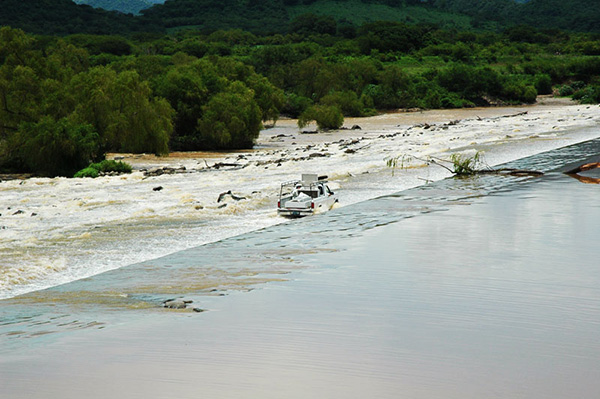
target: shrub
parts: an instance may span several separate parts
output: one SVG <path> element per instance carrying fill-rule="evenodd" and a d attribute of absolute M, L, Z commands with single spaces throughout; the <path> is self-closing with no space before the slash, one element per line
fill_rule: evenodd
<path fill-rule="evenodd" d="M 355 92 L 351 91 L 347 91 L 341 92 L 333 92 L 323 97 L 319 102 L 324 105 L 335 106 L 339 107 L 342 112 L 344 116 L 348 116 L 355 117 L 363 116 L 363 106 Z"/>
<path fill-rule="evenodd" d="M 574 92 L 573 88 L 569 85 L 562 85 L 559 89 L 559 95 L 564 97 L 571 96 Z"/>
<path fill-rule="evenodd" d="M 198 122 L 197 136 L 204 148 L 221 150 L 226 149 L 235 149 L 252 148 L 254 141 L 258 136 L 262 125 L 262 116 L 261 111 L 254 98 L 254 92 L 247 87 L 241 81 L 236 81 L 229 86 L 227 90 L 214 95 L 202 109 L 203 113 Z"/>
<path fill-rule="evenodd" d="M 595 104 L 600 102 L 600 86 L 590 85 L 577 91 L 573 94 L 572 98 L 578 101 L 583 104 Z"/>
<path fill-rule="evenodd" d="M 539 74 L 535 76 L 535 80 L 534 84 L 535 88 L 536 89 L 538 94 L 551 94 L 552 92 L 552 82 L 550 76 L 546 74 Z"/>
<path fill-rule="evenodd" d="M 75 172 L 94 159 L 98 159 L 101 155 L 98 135 L 90 124 L 78 124 L 66 119 L 56 121 L 50 117 L 43 117 L 36 123 L 22 123 L 17 134 L 10 141 L 10 147 L 14 149 L 20 162 L 25 166 L 26 170 L 45 176 L 70 176 Z"/>
<path fill-rule="evenodd" d="M 306 97 L 300 96 L 293 93 L 285 93 L 285 102 L 281 113 L 292 118 L 297 118 L 309 107 L 313 104 L 312 100 Z"/>
<path fill-rule="evenodd" d="M 104 173 L 114 172 L 121 173 L 131 173 L 132 169 L 131 165 L 128 164 L 121 161 L 109 160 L 103 160 L 102 162 L 96 163 L 91 164 L 87 167 L 77 172 L 74 176 L 76 178 L 89 177 L 93 178 L 98 177 L 101 172 Z"/>
<path fill-rule="evenodd" d="M 526 86 L 522 95 L 521 100 L 525 103 L 532 104 L 536 102 L 537 94 L 538 93 L 534 86 Z"/>
<path fill-rule="evenodd" d="M 503 88 L 502 98 L 512 102 L 534 103 L 536 101 L 537 91 L 533 86 L 527 85 L 523 82 L 517 81 L 513 81 L 511 82 L 507 82 Z"/>
<path fill-rule="evenodd" d="M 99 176 L 98 170 L 92 167 L 87 167 L 77 172 L 74 176 L 76 178 L 82 178 L 86 177 L 95 178 Z"/>
<path fill-rule="evenodd" d="M 100 172 L 105 172 L 103 173 L 112 172 L 127 173 L 131 173 L 132 169 L 131 165 L 128 164 L 121 161 L 109 160 L 102 160 L 104 161 L 90 165 L 90 167 L 94 168 Z"/>
<path fill-rule="evenodd" d="M 298 121 L 298 125 L 301 129 L 314 120 L 317 124 L 318 129 L 321 130 L 337 129 L 342 126 L 344 119 L 341 111 L 337 106 L 315 105 L 307 109 L 300 117 Z"/>

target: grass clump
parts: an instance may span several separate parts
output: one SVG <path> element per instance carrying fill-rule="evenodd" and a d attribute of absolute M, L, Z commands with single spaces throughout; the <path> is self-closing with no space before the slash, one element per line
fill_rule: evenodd
<path fill-rule="evenodd" d="M 480 162 L 480 152 L 478 151 L 475 155 L 471 157 L 461 154 L 456 153 L 451 155 L 450 159 L 453 165 L 453 173 L 458 176 L 468 176 L 473 175 L 477 173 Z"/>
<path fill-rule="evenodd" d="M 431 157 L 428 159 L 422 159 L 414 156 L 406 155 L 388 158 L 386 159 L 386 163 L 389 168 L 392 168 L 392 176 L 396 168 L 406 169 L 413 160 L 417 160 L 425 162 L 426 165 L 435 164 L 442 167 L 452 173 L 457 177 L 471 176 L 482 172 L 481 163 L 482 165 L 481 152 L 477 151 L 473 156 L 469 156 L 462 154 L 455 153 L 450 156 L 450 160 L 442 160 Z M 451 163 L 451 167 L 445 165 L 440 162 Z"/>
<path fill-rule="evenodd" d="M 103 160 L 102 162 L 96 163 L 91 164 L 87 167 L 77 172 L 73 177 L 78 178 L 88 177 L 95 178 L 102 174 L 114 172 L 119 174 L 126 173 L 131 173 L 132 169 L 131 165 L 128 164 L 121 161 L 107 160 Z"/>

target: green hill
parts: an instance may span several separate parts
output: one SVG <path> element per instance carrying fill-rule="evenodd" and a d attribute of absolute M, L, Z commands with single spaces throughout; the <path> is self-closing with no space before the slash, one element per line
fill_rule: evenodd
<path fill-rule="evenodd" d="M 52 34 L 63 35 L 77 33 L 104 34 L 110 34 L 114 33 L 125 34 L 138 31 L 161 31 L 163 28 L 118 12 L 95 9 L 86 5 L 78 5 L 70 0 L 30 0 L 26 1 L 16 0 L 2 0 L 2 10 L 0 14 L 0 26 L 9 26 L 22 29 L 31 33 L 54 35 Z"/>
<path fill-rule="evenodd" d="M 517 2 L 513 0 L 426 0 L 426 4 L 437 9 L 462 13 L 473 17 L 475 26 L 492 20 L 503 26 L 511 26 L 525 24 L 542 29 L 556 29 L 585 32 L 600 32 L 600 0 L 530 0 Z"/>
<path fill-rule="evenodd" d="M 391 21 L 432 24 L 446 28 L 471 29 L 470 17 L 452 11 L 442 10 L 422 4 L 417 0 L 408 1 L 394 0 L 383 1 L 375 0 L 206 0 L 171 0 L 163 4 L 141 11 L 143 15 L 142 19 L 157 23 L 161 21 L 167 28 L 190 27 L 207 30 L 239 28 L 259 33 L 286 32 L 289 24 L 296 17 L 306 14 L 312 14 L 331 17 L 339 23 L 359 26 L 366 22 L 381 21 Z"/>
<path fill-rule="evenodd" d="M 131 14 L 138 15 L 141 10 L 149 8 L 156 4 L 161 4 L 165 2 L 165 0 L 72 0 L 78 4 L 85 4 L 97 8 L 108 10 L 118 11 L 126 14 L 130 13 Z"/>
<path fill-rule="evenodd" d="M 433 24 L 442 28 L 489 30 L 502 30 L 509 27 L 527 24 L 540 29 L 557 29 L 586 32 L 600 32 L 600 0 L 530 0 L 526 2 L 518 2 L 512 0 L 307 0 L 172 0 L 142 11 L 143 19 L 163 24 L 169 28 L 187 26 L 208 30 L 227 28 L 238 28 L 259 32 L 284 32 L 289 22 L 299 15 L 308 13 L 330 17 L 339 22 L 357 25 L 370 21 L 388 20 L 401 22 Z"/>
<path fill-rule="evenodd" d="M 77 5 L 71 0 L 3 0 L 0 24 L 20 28 L 32 33 L 55 34 L 62 35 L 76 33 L 117 34 L 123 35 L 143 31 L 163 31 L 167 29 L 195 28 L 205 31 L 213 31 L 219 29 L 244 29 L 258 34 L 287 33 L 291 22 L 300 16 L 310 14 L 328 17 L 339 26 L 358 26 L 375 21 L 391 21 L 431 25 L 446 29 L 500 31 L 510 27 L 526 24 L 537 28 L 600 33 L 600 0 L 532 0 L 522 3 L 511 0 L 278 0 L 170 0 L 161 5 L 162 0 L 74 0 L 100 7 L 117 9 L 123 12 L 108 11 L 84 5 Z M 136 17 L 121 12 L 142 13 Z M 328 23 L 323 18 L 315 24 Z M 158 2 L 150 8 L 139 9 Z"/>

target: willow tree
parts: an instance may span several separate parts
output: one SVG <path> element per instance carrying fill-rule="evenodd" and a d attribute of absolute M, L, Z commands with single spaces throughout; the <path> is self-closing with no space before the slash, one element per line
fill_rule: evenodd
<path fill-rule="evenodd" d="M 185 150 L 230 149 L 251 148 L 261 129 L 263 120 L 277 120 L 285 99 L 282 90 L 275 87 L 265 78 L 255 72 L 253 68 L 235 60 L 218 57 L 208 57 L 192 62 L 173 66 L 156 84 L 156 93 L 167 99 L 176 112 L 175 119 L 175 129 L 170 143 L 172 149 Z"/>
<path fill-rule="evenodd" d="M 259 134 L 261 126 L 261 111 L 254 99 L 254 92 L 248 88 L 241 82 L 234 82 L 224 91 L 213 96 L 204 108 L 202 117 L 198 122 L 198 131 L 201 142 L 205 148 L 216 149 L 234 149 L 251 148 Z"/>
<path fill-rule="evenodd" d="M 33 123 L 27 122 L 22 124 L 17 134 L 12 137 L 11 141 L 15 142 L 14 146 L 17 150 L 19 159 L 29 171 L 34 171 L 38 174 L 49 176 L 66 176 L 70 177 L 77 171 L 87 166 L 90 162 L 98 159 L 100 143 L 98 135 L 91 125 L 77 123 L 65 118 L 56 121 L 51 116 L 44 116 L 37 122 Z"/>
<path fill-rule="evenodd" d="M 107 151 L 136 152 L 150 152 L 158 154 L 168 154 L 168 142 L 172 129 L 173 110 L 166 100 L 153 96 L 150 88 L 147 82 L 141 80 L 136 71 L 126 71 L 119 73 L 107 67 L 100 66 L 75 76 L 71 81 L 69 91 L 73 95 L 74 105 L 73 118 L 79 122 L 91 124 L 99 134 L 103 147 Z"/>

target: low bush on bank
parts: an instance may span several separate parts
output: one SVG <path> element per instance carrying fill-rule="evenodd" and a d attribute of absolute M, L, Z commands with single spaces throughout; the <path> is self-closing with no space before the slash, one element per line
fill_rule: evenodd
<path fill-rule="evenodd" d="M 573 99 L 578 101 L 582 104 L 596 104 L 600 102 L 600 85 L 589 85 L 577 91 L 571 95 Z"/>
<path fill-rule="evenodd" d="M 316 105 L 308 108 L 298 119 L 298 126 L 301 128 L 307 126 L 310 122 L 315 121 L 319 130 L 339 129 L 343 124 L 344 119 L 341 111 L 337 106 L 321 105 Z"/>
<path fill-rule="evenodd" d="M 103 174 L 111 173 L 112 172 L 120 174 L 127 173 L 131 173 L 132 169 L 131 165 L 128 164 L 121 161 L 107 160 L 103 160 L 102 162 L 96 163 L 91 164 L 87 167 L 77 172 L 73 177 L 78 178 L 88 177 L 95 178 Z"/>

